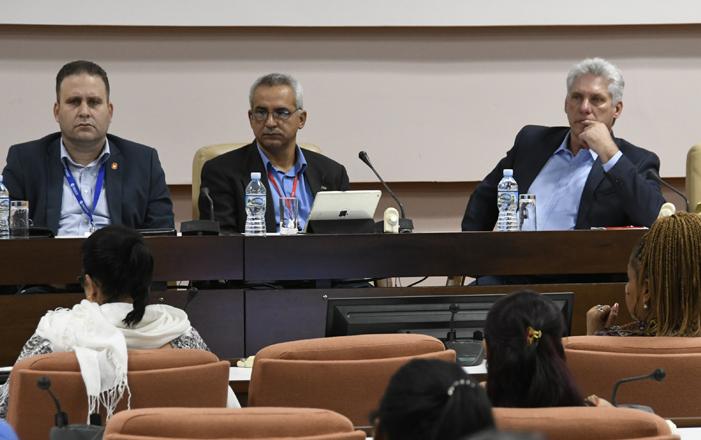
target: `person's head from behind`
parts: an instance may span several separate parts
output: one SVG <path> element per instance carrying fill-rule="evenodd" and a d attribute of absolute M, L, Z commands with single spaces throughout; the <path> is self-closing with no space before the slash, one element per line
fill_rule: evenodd
<path fill-rule="evenodd" d="M 113 106 L 110 100 L 110 87 L 106 72 L 98 65 L 89 61 L 79 60 L 68 63 L 61 68 L 56 77 L 56 100 L 53 110 L 55 118 L 59 125 L 64 143 L 67 148 L 83 151 L 91 151 L 101 149 L 110 124 L 113 113 Z"/>
<path fill-rule="evenodd" d="M 567 367 L 561 339 L 564 334 L 564 320 L 560 309 L 546 296 L 531 291 L 521 291 L 506 296 L 494 303 L 487 316 L 485 328 L 485 337 L 488 369 L 487 392 L 494 406 L 512 407 L 582 406 L 584 402 Z"/>
<path fill-rule="evenodd" d="M 101 304 L 116 302 L 133 302 L 133 311 L 128 314 L 124 320 L 127 325 L 131 326 L 139 322 L 142 318 L 146 307 L 153 270 L 153 258 L 149 249 L 139 233 L 126 227 L 111 225 L 97 231 L 84 241 L 82 248 L 82 254 L 83 274 L 81 279 L 87 300 Z"/>
<path fill-rule="evenodd" d="M 296 145 L 296 135 L 298 130 L 303 128 L 306 122 L 307 114 L 303 107 L 303 92 L 302 87 L 298 81 L 290 75 L 278 73 L 271 73 L 257 79 L 250 88 L 249 99 L 250 107 L 248 114 L 250 124 L 259 145 L 267 154 L 275 155 Z"/>
<path fill-rule="evenodd" d="M 628 282 L 626 286 L 626 304 L 629 312 L 634 319 L 650 322 L 656 335 L 661 336 L 701 336 L 701 215 L 680 212 L 671 216 L 658 219 L 633 250 L 628 265 Z"/>
<path fill-rule="evenodd" d="M 372 414 L 372 421 L 375 425 L 375 440 L 456 440 L 462 436 L 477 432 L 494 426 L 491 406 L 484 390 L 457 364 L 436 360 L 416 359 L 407 363 L 393 375 L 377 410 Z"/>

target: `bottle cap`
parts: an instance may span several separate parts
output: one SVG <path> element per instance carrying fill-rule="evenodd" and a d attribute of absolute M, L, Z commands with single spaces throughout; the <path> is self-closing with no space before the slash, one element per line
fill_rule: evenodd
<path fill-rule="evenodd" d="M 503 176 L 508 177 L 514 176 L 513 175 L 513 169 L 503 169 Z"/>
<path fill-rule="evenodd" d="M 252 180 L 260 180 L 261 176 L 261 173 L 259 172 L 251 172 L 251 174 L 250 175 Z"/>

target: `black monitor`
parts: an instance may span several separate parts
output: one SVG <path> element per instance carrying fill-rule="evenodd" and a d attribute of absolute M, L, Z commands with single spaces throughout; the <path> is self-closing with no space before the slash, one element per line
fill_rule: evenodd
<path fill-rule="evenodd" d="M 417 333 L 430 335 L 445 341 L 448 332 L 451 314 L 449 307 L 453 304 L 458 305 L 459 309 L 455 316 L 455 324 L 458 339 L 473 338 L 476 331 L 483 331 L 487 314 L 493 303 L 505 295 L 498 294 L 442 295 L 339 298 L 328 299 L 326 330 L 326 336 L 337 336 L 378 333 Z M 544 293 L 562 310 L 565 326 L 565 336 L 570 335 L 574 297 L 573 292 L 560 292 L 556 293 Z"/>

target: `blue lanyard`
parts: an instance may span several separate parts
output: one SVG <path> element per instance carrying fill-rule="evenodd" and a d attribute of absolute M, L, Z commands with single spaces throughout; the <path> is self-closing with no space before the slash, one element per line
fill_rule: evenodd
<path fill-rule="evenodd" d="M 88 208 L 83 198 L 76 182 L 67 164 L 64 161 L 64 175 L 75 197 L 83 212 L 85 213 L 89 220 L 91 227 L 94 227 L 93 214 L 100 196 L 104 182 L 105 170 L 105 163 L 101 164 L 98 174 L 92 204 L 92 208 Z"/>

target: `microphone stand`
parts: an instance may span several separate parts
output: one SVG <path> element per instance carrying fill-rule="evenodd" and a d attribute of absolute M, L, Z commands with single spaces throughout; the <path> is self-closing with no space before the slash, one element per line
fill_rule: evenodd
<path fill-rule="evenodd" d="M 664 181 L 654 170 L 650 169 L 646 174 L 651 177 L 656 181 L 662 185 L 669 189 L 682 198 L 685 202 L 686 212 L 690 212 L 690 207 L 688 198 L 680 191 L 670 184 Z"/>
<path fill-rule="evenodd" d="M 360 160 L 364 162 L 373 172 L 400 208 L 399 229 L 399 233 L 408 233 L 412 232 L 414 228 L 412 220 L 406 217 L 404 206 L 394 192 L 390 188 L 371 163 L 368 154 L 364 151 L 360 151 L 358 155 Z"/>

